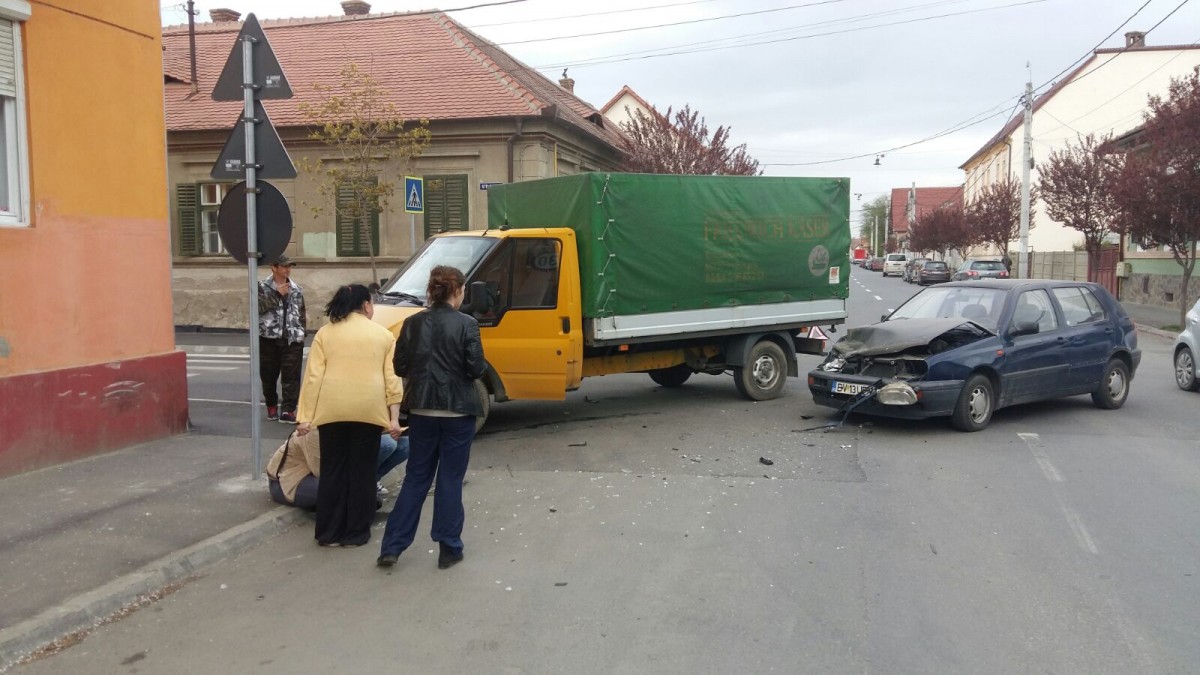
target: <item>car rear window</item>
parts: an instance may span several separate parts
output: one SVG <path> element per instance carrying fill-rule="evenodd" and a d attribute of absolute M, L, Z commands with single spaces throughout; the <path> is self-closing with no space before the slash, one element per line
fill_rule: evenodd
<path fill-rule="evenodd" d="M 890 254 L 886 257 L 888 261 L 905 261 L 906 259 L 905 254 Z"/>
<path fill-rule="evenodd" d="M 996 261 L 975 261 L 972 265 L 972 270 L 996 271 L 1005 269 L 1003 263 Z"/>
<path fill-rule="evenodd" d="M 946 270 L 947 266 L 945 262 L 939 261 L 930 261 L 923 264 L 923 268 L 929 270 Z"/>

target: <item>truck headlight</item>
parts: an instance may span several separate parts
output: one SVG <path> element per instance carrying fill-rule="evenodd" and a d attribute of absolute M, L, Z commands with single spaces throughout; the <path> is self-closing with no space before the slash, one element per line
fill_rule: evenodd
<path fill-rule="evenodd" d="M 894 382 L 881 387 L 876 394 L 876 400 L 883 405 L 912 405 L 916 404 L 918 398 L 915 390 L 909 384 L 902 382 Z"/>

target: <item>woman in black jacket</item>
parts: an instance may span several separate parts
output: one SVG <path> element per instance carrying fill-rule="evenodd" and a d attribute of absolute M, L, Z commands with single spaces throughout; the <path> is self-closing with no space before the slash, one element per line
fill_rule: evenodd
<path fill-rule="evenodd" d="M 432 269 L 427 289 L 427 309 L 409 318 L 403 325 L 395 352 L 394 372 L 406 381 L 401 410 L 408 412 L 410 449 L 407 470 L 397 500 L 388 518 L 377 565 L 389 568 L 414 541 L 422 508 L 436 475 L 436 485 L 431 536 L 441 546 L 437 566 L 443 570 L 462 560 L 464 512 L 461 493 L 477 416 L 484 413 L 473 382 L 484 374 L 485 365 L 478 325 L 475 319 L 458 311 L 463 301 L 465 279 L 461 271 L 444 265 Z"/>

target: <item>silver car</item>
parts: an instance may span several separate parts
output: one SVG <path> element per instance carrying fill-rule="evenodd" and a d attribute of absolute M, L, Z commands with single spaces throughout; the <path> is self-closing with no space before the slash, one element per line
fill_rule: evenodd
<path fill-rule="evenodd" d="M 1200 300 L 1197 301 L 1186 315 L 1186 323 L 1182 331 L 1177 338 L 1173 349 L 1176 384 L 1185 391 L 1195 391 L 1200 389 L 1200 382 L 1198 378 L 1196 362 L 1200 340 Z"/>

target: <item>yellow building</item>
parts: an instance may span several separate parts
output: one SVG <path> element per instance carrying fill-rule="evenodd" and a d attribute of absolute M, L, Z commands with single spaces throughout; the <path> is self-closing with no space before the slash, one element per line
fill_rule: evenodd
<path fill-rule="evenodd" d="M 186 360 L 174 347 L 159 5 L 141 0 L 56 0 L 52 3 L 0 0 L 0 183 L 0 476 L 183 431 L 187 417 Z"/>

